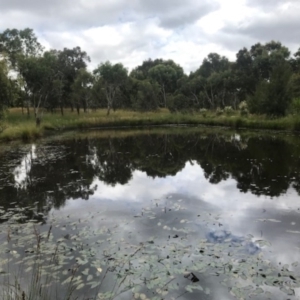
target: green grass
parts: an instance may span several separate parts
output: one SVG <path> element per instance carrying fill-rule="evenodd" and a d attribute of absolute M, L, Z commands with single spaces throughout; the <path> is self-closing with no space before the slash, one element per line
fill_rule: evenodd
<path fill-rule="evenodd" d="M 15 108 L 8 111 L 4 124 L 5 129 L 0 134 L 0 140 L 5 141 L 16 140 L 20 139 L 25 141 L 32 140 L 51 134 L 63 131 L 92 128 L 105 128 L 128 127 L 162 125 L 177 125 L 181 124 L 192 125 L 223 126 L 237 129 L 240 128 L 259 129 L 272 130 L 281 130 L 300 131 L 300 120 L 299 116 L 288 116 L 283 118 L 271 119 L 264 116 L 248 115 L 250 116 L 241 116 L 238 111 L 228 115 L 224 114 L 218 115 L 214 112 L 208 111 L 205 116 L 201 113 L 186 114 L 180 113 L 171 113 L 165 109 L 154 112 L 141 113 L 132 111 L 120 110 L 112 112 L 110 116 L 106 116 L 106 110 L 100 110 L 79 114 L 66 109 L 64 117 L 57 113 L 44 113 L 40 127 L 36 127 L 32 111 L 29 119 L 19 108 Z"/>

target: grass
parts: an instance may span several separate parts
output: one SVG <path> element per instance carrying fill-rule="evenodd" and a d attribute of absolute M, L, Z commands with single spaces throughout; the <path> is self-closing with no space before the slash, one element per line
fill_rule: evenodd
<path fill-rule="evenodd" d="M 37 128 L 32 112 L 29 118 L 18 108 L 14 108 L 9 110 L 2 126 L 4 129 L 0 134 L 0 140 L 4 141 L 19 140 L 27 141 L 37 139 L 46 135 L 52 134 L 63 131 L 93 128 L 107 128 L 148 126 L 177 125 L 194 125 L 223 126 L 236 129 L 243 128 L 273 130 L 279 130 L 300 131 L 300 117 L 290 115 L 286 117 L 274 119 L 256 115 L 242 116 L 237 111 L 229 115 L 224 114 L 218 115 L 217 113 L 208 111 L 205 115 L 198 113 L 189 114 L 177 113 L 172 114 L 166 109 L 162 109 L 158 111 L 145 113 L 123 110 L 112 112 L 110 116 L 106 116 L 106 110 L 100 110 L 79 114 L 66 110 L 65 115 L 61 116 L 58 112 L 53 114 L 49 113 L 44 113 L 42 120 L 41 126 Z"/>

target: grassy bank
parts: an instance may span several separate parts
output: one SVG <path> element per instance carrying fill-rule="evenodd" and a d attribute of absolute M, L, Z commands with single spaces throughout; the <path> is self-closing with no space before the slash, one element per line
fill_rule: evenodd
<path fill-rule="evenodd" d="M 110 116 L 106 116 L 106 110 L 99 110 L 78 115 L 74 112 L 67 111 L 63 117 L 58 113 L 45 113 L 40 127 L 36 127 L 32 111 L 29 119 L 26 114 L 23 115 L 21 109 L 16 108 L 9 110 L 3 125 L 5 129 L 0 134 L 0 140 L 5 141 L 16 140 L 21 139 L 25 141 L 39 138 L 51 134 L 62 131 L 79 129 L 96 128 L 130 127 L 139 126 L 166 125 L 178 125 L 182 124 L 191 125 L 223 126 L 237 129 L 240 128 L 259 129 L 272 130 L 285 130 L 296 131 L 300 130 L 300 117 L 290 116 L 277 119 L 272 119 L 262 116 L 256 116 L 252 115 L 243 117 L 237 112 L 227 115 L 217 115 L 213 112 L 208 112 L 204 114 L 199 113 L 189 114 L 176 113 L 172 114 L 167 110 L 162 109 L 156 112 L 152 112 L 142 113 L 130 111 L 120 110 L 112 112 Z"/>

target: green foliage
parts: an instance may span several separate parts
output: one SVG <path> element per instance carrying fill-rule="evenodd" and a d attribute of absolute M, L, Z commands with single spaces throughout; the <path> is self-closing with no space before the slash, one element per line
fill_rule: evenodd
<path fill-rule="evenodd" d="M 149 70 L 148 74 L 151 81 L 157 83 L 160 87 L 162 102 L 164 107 L 167 107 L 167 94 L 172 94 L 176 91 L 177 87 L 177 81 L 183 76 L 183 72 L 181 68 L 175 68 L 167 64 L 159 64 Z"/>
<path fill-rule="evenodd" d="M 298 115 L 300 115 L 300 98 L 297 98 L 293 99 L 291 104 L 292 112 L 293 112 Z"/>
<path fill-rule="evenodd" d="M 117 97 L 117 93 L 119 92 L 121 86 L 126 84 L 128 77 L 128 72 L 126 68 L 120 63 L 112 65 L 108 60 L 107 62 L 100 64 L 93 72 L 96 78 L 96 82 L 101 82 L 105 91 L 107 103 L 107 115 L 109 115 L 111 109 L 115 107 L 115 102 Z"/>
<path fill-rule="evenodd" d="M 93 83 L 93 79 L 94 79 L 91 73 L 90 73 L 85 69 L 80 69 L 78 72 L 77 76 L 72 86 L 73 95 L 73 99 L 75 99 L 77 108 L 79 114 L 79 107 L 81 106 L 83 107 L 85 112 L 91 106 L 92 92 L 91 93 Z"/>
<path fill-rule="evenodd" d="M 176 112 L 189 113 L 193 112 L 194 108 L 193 109 L 193 104 L 191 99 L 182 94 L 178 94 L 174 96 L 169 100 L 169 102 L 168 107 L 171 112 Z"/>
<path fill-rule="evenodd" d="M 22 30 L 14 29 L 6 29 L 4 32 L 0 33 L 0 53 L 6 53 L 8 56 L 11 63 L 13 67 L 17 67 L 19 58 L 22 57 L 38 56 L 42 53 L 43 49 L 32 29 L 26 28 Z"/>
<path fill-rule="evenodd" d="M 293 98 L 300 98 L 300 73 L 293 73 L 291 77 L 290 84 L 290 88 L 292 95 Z"/>
<path fill-rule="evenodd" d="M 270 80 L 269 82 L 264 80 L 259 83 L 256 88 L 254 95 L 248 98 L 248 104 L 250 112 L 253 113 L 264 114 L 272 116 L 281 116 L 285 115 L 286 111 L 290 104 L 291 100 L 291 95 L 289 87 L 289 83 L 291 75 L 291 71 L 289 66 L 285 62 L 274 67 L 273 71 L 272 71 Z"/>
<path fill-rule="evenodd" d="M 138 82 L 138 91 L 137 96 L 135 100 L 132 104 L 132 106 L 135 110 L 143 112 L 148 111 L 153 111 L 157 110 L 159 106 L 158 104 L 159 86 L 146 80 Z"/>
<path fill-rule="evenodd" d="M 0 121 L 3 119 L 4 115 L 4 113 L 7 107 L 7 103 L 9 102 L 10 94 L 10 82 L 8 78 L 8 71 L 7 66 L 5 61 L 3 60 L 4 61 L 0 61 Z"/>

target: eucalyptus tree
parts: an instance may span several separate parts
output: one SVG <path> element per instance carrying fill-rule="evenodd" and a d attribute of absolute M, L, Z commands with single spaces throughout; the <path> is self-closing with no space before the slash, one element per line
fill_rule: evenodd
<path fill-rule="evenodd" d="M 293 70 L 293 72 L 298 73 L 300 73 L 300 47 L 295 54 L 294 52 L 293 58 L 292 56 L 290 59 L 290 61 L 289 61 Z"/>
<path fill-rule="evenodd" d="M 2 118 L 3 118 L 5 110 L 7 106 L 7 103 L 10 97 L 10 84 L 8 76 L 8 68 L 5 60 L 0 60 L 0 122 Z"/>
<path fill-rule="evenodd" d="M 249 96 L 248 100 L 248 104 L 249 108 L 252 113 L 265 114 L 273 116 L 281 116 L 285 115 L 288 108 L 290 104 L 292 99 L 292 95 L 290 87 L 290 81 L 292 74 L 290 65 L 286 62 L 282 62 L 282 63 L 275 66 L 274 65 L 269 81 L 263 80 L 259 82 L 253 95 Z"/>
<path fill-rule="evenodd" d="M 37 120 L 41 118 L 41 113 L 40 108 L 45 108 L 53 106 L 51 102 L 57 95 L 57 90 L 62 88 L 58 86 L 57 79 L 60 75 L 58 68 L 57 57 L 52 51 L 47 51 L 49 52 L 45 52 L 43 56 L 37 57 L 32 56 L 27 58 L 23 58 L 20 62 L 20 72 L 26 83 L 26 87 L 31 98 L 33 104 L 35 116 Z"/>
<path fill-rule="evenodd" d="M 170 64 L 164 63 L 163 64 L 159 64 L 149 70 L 148 75 L 149 73 L 149 77 L 152 81 L 153 82 L 158 84 L 160 88 L 161 95 L 164 107 L 167 107 L 167 95 L 170 94 L 174 94 L 177 88 L 177 81 L 181 78 L 183 77 L 183 70 L 181 67 L 174 65 L 176 66 L 171 66 Z"/>
<path fill-rule="evenodd" d="M 163 64 L 165 61 L 163 59 L 159 59 L 151 60 L 153 59 L 149 59 L 144 61 L 143 62 L 143 63 L 135 68 L 130 72 L 130 77 L 139 80 L 144 80 L 149 79 L 149 75 L 148 73 L 150 69 L 160 64 Z"/>
<path fill-rule="evenodd" d="M 245 99 L 246 99 L 247 95 L 250 96 L 254 94 L 257 86 L 261 81 L 270 81 L 272 74 L 273 69 L 278 65 L 289 61 L 290 57 L 290 52 L 287 47 L 284 46 L 279 42 L 272 41 L 263 45 L 259 43 L 252 45 L 249 50 L 246 48 L 240 49 L 236 55 L 236 61 L 234 67 L 236 77 L 240 91 L 240 97 Z"/>
<path fill-rule="evenodd" d="M 72 86 L 73 96 L 76 102 L 76 107 L 78 115 L 80 112 L 80 106 L 82 106 L 85 113 L 90 106 L 92 98 L 92 90 L 94 78 L 92 74 L 85 69 L 83 68 L 78 71 L 78 72 L 77 76 Z"/>
<path fill-rule="evenodd" d="M 227 58 L 216 53 L 210 53 L 203 61 L 200 67 L 194 72 L 190 74 L 189 79 L 184 88 L 185 92 L 195 101 L 205 107 L 213 109 L 220 106 L 223 107 L 227 105 L 232 105 L 232 98 L 236 98 L 234 96 L 236 89 L 233 83 L 232 65 Z"/>
<path fill-rule="evenodd" d="M 128 72 L 126 68 L 120 63 L 112 64 L 108 61 L 107 62 L 100 64 L 93 72 L 95 79 L 98 84 L 101 83 L 103 87 L 105 93 L 107 109 L 107 115 L 109 115 L 112 108 L 115 108 L 115 103 L 117 98 L 117 94 L 119 93 L 121 86 L 125 85 L 128 78 Z"/>
<path fill-rule="evenodd" d="M 43 52 L 43 48 L 33 30 L 34 29 L 26 28 L 21 30 L 15 29 L 7 29 L 0 34 L 0 53 L 3 57 L 4 54 L 8 59 L 10 67 L 15 73 L 18 78 L 17 82 L 22 93 L 25 99 L 22 103 L 26 102 L 27 110 L 29 117 L 30 93 L 27 82 L 22 76 L 22 70 L 21 70 L 23 61 L 31 57 L 39 57 Z"/>
<path fill-rule="evenodd" d="M 293 56 L 290 60 L 290 64 L 292 68 L 293 73 L 291 77 L 290 83 L 290 87 L 293 98 L 298 99 L 296 100 L 299 104 L 300 100 L 300 47 L 298 50 Z"/>
<path fill-rule="evenodd" d="M 265 44 L 258 43 L 252 46 L 249 51 L 245 48 L 237 54 L 237 58 L 236 67 L 238 71 L 239 78 L 243 78 L 245 80 L 240 82 L 243 93 L 248 99 L 249 108 L 251 112 L 279 116 L 284 115 L 291 101 L 290 79 L 292 74 L 291 66 L 290 52 L 288 48 L 284 46 L 279 42 L 272 41 Z"/>
<path fill-rule="evenodd" d="M 57 51 L 55 49 L 58 61 L 58 67 L 60 71 L 60 76 L 56 78 L 61 82 L 57 85 L 62 87 L 62 95 L 60 98 L 60 102 L 61 112 L 63 115 L 63 109 L 66 104 L 70 105 L 72 109 L 74 104 L 72 98 L 72 87 L 80 70 L 87 68 L 87 63 L 91 61 L 87 53 L 77 46 L 71 49 L 67 48 Z"/>
<path fill-rule="evenodd" d="M 34 29 L 26 28 L 22 30 L 14 29 L 6 29 L 4 32 L 0 33 L 0 53 L 3 52 L 7 53 L 10 62 L 13 68 L 18 68 L 18 62 L 20 57 L 40 56 L 43 51 L 43 47 L 39 42 L 33 30 Z"/>
<path fill-rule="evenodd" d="M 144 82 L 141 80 L 139 80 L 129 76 L 124 85 L 121 85 L 120 88 L 119 98 L 122 100 L 118 103 L 121 108 L 126 109 L 137 109 L 138 98 L 140 89 L 141 82 Z"/>

